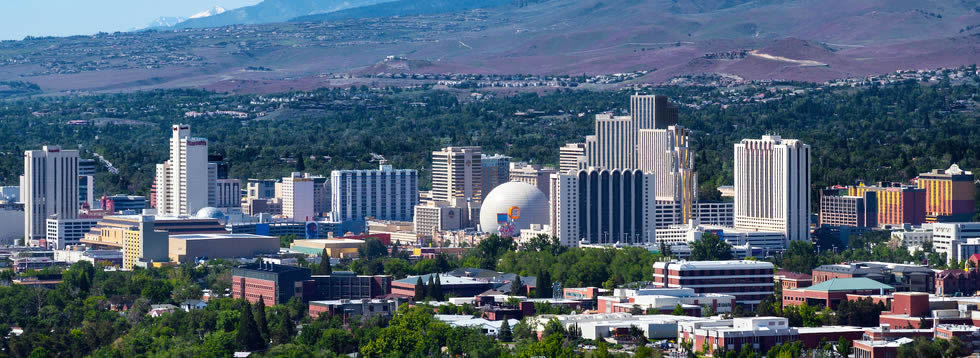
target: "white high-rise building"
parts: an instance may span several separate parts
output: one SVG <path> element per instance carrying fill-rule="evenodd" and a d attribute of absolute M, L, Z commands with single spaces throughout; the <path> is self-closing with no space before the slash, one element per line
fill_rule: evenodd
<path fill-rule="evenodd" d="M 168 216 L 195 215 L 198 210 L 208 206 L 210 199 L 213 194 L 212 180 L 215 176 L 209 173 L 208 156 L 208 140 L 203 138 L 191 137 L 190 126 L 182 124 L 172 126 L 172 136 L 170 140 L 170 158 L 167 162 L 156 165 L 156 201 L 158 214 Z"/>
<path fill-rule="evenodd" d="M 412 221 L 415 207 L 418 202 L 418 175 L 416 170 L 410 169 L 394 169 L 389 165 L 382 165 L 376 170 L 336 170 L 331 173 L 331 201 L 332 205 L 331 216 L 332 220 L 336 222 L 344 222 L 363 223 L 366 217 L 372 217 L 379 220 L 406 221 Z"/>
<path fill-rule="evenodd" d="M 631 116 L 615 116 L 607 114 L 596 114 L 595 129 L 595 135 L 586 137 L 588 166 L 605 169 L 636 169 L 636 150 L 637 132 Z"/>
<path fill-rule="evenodd" d="M 662 223 L 657 227 L 664 227 L 688 222 L 693 216 L 693 205 L 697 200 L 697 180 L 694 168 L 694 157 L 689 145 L 689 137 L 690 131 L 681 126 L 672 125 L 664 129 L 643 129 L 639 130 L 638 151 L 638 168 L 655 176 L 656 180 L 656 197 L 662 206 L 676 208 L 676 210 L 661 210 L 672 214 L 670 218 L 665 218 L 657 221 Z"/>
<path fill-rule="evenodd" d="M 62 219 L 77 219 L 79 206 L 78 171 L 79 152 L 75 150 L 63 150 L 58 146 L 44 146 L 41 150 L 25 151 L 25 173 L 21 184 L 22 200 L 25 212 L 25 243 L 34 246 L 46 245 L 47 223 L 48 217 L 54 215 Z"/>
<path fill-rule="evenodd" d="M 568 246 L 576 246 L 583 241 L 591 244 L 610 245 L 642 245 L 655 243 L 655 181 L 654 177 L 639 170 L 600 170 L 591 168 L 586 170 L 574 171 L 567 174 L 552 174 L 552 193 L 551 222 L 557 236 L 562 244 Z"/>
<path fill-rule="evenodd" d="M 773 135 L 768 135 L 758 139 L 745 139 L 734 145 L 734 225 L 736 229 L 778 232 L 784 233 L 788 240 L 805 240 L 809 239 L 810 187 L 809 146 L 798 140 L 786 139 Z"/>
<path fill-rule="evenodd" d="M 226 210 L 235 211 L 240 210 L 242 194 L 241 193 L 241 181 L 238 179 L 217 179 L 216 181 L 214 193 L 215 201 L 212 206 Z"/>
<path fill-rule="evenodd" d="M 315 216 L 314 205 L 314 182 L 312 177 L 306 176 L 298 172 L 294 172 L 288 177 L 283 177 L 281 185 L 282 215 L 296 221 L 304 222 L 314 220 Z"/>
<path fill-rule="evenodd" d="M 481 148 L 477 146 L 467 146 L 463 147 L 447 147 L 432 153 L 432 200 L 446 202 L 455 207 L 464 207 L 467 201 L 478 202 L 482 200 L 483 194 L 483 188 L 481 154 Z"/>
<path fill-rule="evenodd" d="M 560 173 L 567 174 L 569 171 L 576 170 L 586 169 L 587 160 L 586 157 L 586 143 L 567 143 L 566 145 L 560 148 L 559 153 L 560 153 L 559 168 Z"/>

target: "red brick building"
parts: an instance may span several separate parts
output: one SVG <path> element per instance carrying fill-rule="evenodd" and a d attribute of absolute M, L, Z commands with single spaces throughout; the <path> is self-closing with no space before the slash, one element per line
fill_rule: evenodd
<path fill-rule="evenodd" d="M 967 270 L 944 270 L 935 274 L 935 292 L 937 295 L 950 296 L 954 296 L 958 294 L 962 296 L 974 296 L 980 289 L 980 272 L 975 268 Z M 970 260 L 973 261 L 979 254 L 971 256 Z"/>
<path fill-rule="evenodd" d="M 660 288 L 692 288 L 697 294 L 715 293 L 735 296 L 737 304 L 753 307 L 761 302 L 761 300 L 773 294 L 774 284 L 774 267 L 771 263 L 745 260 L 730 260 L 728 261 L 681 261 L 659 262 L 655 263 L 652 286 Z"/>
<path fill-rule="evenodd" d="M 806 303 L 810 306 L 836 308 L 841 301 L 848 300 L 848 295 L 881 295 L 893 293 L 895 288 L 867 278 L 838 278 L 822 282 L 806 288 L 789 289 L 783 291 L 783 307 L 794 306 Z"/>
<path fill-rule="evenodd" d="M 775 278 L 783 290 L 807 287 L 811 286 L 813 283 L 812 275 L 804 273 L 799 273 L 782 270 L 776 271 Z"/>
<path fill-rule="evenodd" d="M 749 317 L 730 320 L 711 320 L 678 322 L 678 340 L 692 342 L 694 351 L 709 352 L 722 348 L 731 351 L 740 351 L 746 344 L 751 349 L 757 352 L 766 352 L 778 344 L 800 341 L 807 348 L 816 348 L 822 341 L 833 342 L 838 340 L 842 337 L 849 340 L 860 339 L 864 333 L 864 329 L 857 327 L 833 326 L 809 328 L 801 328 L 789 327 L 788 319 L 780 317 Z"/>
<path fill-rule="evenodd" d="M 232 298 L 244 298 L 253 303 L 257 302 L 261 296 L 266 305 L 270 305 L 286 303 L 291 298 L 295 296 L 303 297 L 304 282 L 310 279 L 310 269 L 291 266 L 261 263 L 241 265 L 232 269 Z"/>

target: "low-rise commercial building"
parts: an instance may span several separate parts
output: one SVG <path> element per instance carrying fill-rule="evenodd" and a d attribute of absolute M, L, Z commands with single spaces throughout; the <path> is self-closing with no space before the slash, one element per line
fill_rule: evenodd
<path fill-rule="evenodd" d="M 712 352 L 719 348 L 737 352 L 745 348 L 760 352 L 766 352 L 777 345 L 799 341 L 807 348 L 813 348 L 819 346 L 823 341 L 833 342 L 842 337 L 849 340 L 860 339 L 864 333 L 863 328 L 844 326 L 830 326 L 811 328 L 798 328 L 790 327 L 788 319 L 780 317 L 748 317 L 729 320 L 701 320 L 678 323 L 678 340 L 682 342 L 690 342 L 693 346 L 693 350 L 699 352 Z"/>
<path fill-rule="evenodd" d="M 945 254 L 948 262 L 959 261 L 965 260 L 974 254 L 980 253 L 980 222 L 966 222 L 962 223 L 936 223 L 932 225 L 933 231 L 932 241 L 934 250 L 939 253 Z"/>
<path fill-rule="evenodd" d="M 97 248 L 101 247 L 123 249 L 123 270 L 129 270 L 136 266 L 147 267 L 156 262 L 169 262 L 169 232 L 181 233 L 202 231 L 209 232 L 215 228 L 222 228 L 215 220 L 191 219 L 185 221 L 178 219 L 162 219 L 158 221 L 154 216 L 132 215 L 106 216 L 96 226 L 92 227 L 80 242 Z"/>
<path fill-rule="evenodd" d="M 46 243 L 51 249 L 58 250 L 65 249 L 68 245 L 77 245 L 87 232 L 98 223 L 99 219 L 83 218 L 68 219 L 52 218 L 47 218 L 47 230 Z"/>
<path fill-rule="evenodd" d="M 808 287 L 785 290 L 783 292 L 783 307 L 796 306 L 805 303 L 810 306 L 817 307 L 826 307 L 834 309 L 843 301 L 847 300 L 847 295 L 883 295 L 895 292 L 894 287 L 890 286 L 868 278 L 839 278 L 826 281 Z"/>
<path fill-rule="evenodd" d="M 570 315 L 541 315 L 531 318 L 532 328 L 541 335 L 545 325 L 552 319 L 558 320 L 566 329 L 576 325 L 582 330 L 582 338 L 593 340 L 619 336 L 628 335 L 631 327 L 635 326 L 641 329 L 648 339 L 676 339 L 680 323 L 702 321 L 703 318 L 667 315 L 634 315 L 627 313 L 610 313 L 606 314 Z"/>
<path fill-rule="evenodd" d="M 818 284 L 825 281 L 837 278 L 853 278 L 862 277 L 871 279 L 894 287 L 897 292 L 934 292 L 935 286 L 935 275 L 931 268 L 925 266 L 877 262 L 859 262 L 855 263 L 819 266 L 812 271 L 813 283 Z"/>
<path fill-rule="evenodd" d="M 180 263 L 188 262 L 200 258 L 231 258 L 240 257 L 249 258 L 264 254 L 273 254 L 279 251 L 279 238 L 270 236 L 247 234 L 187 234 L 185 235 L 173 235 L 169 237 L 169 256 L 172 261 Z"/>
<path fill-rule="evenodd" d="M 383 297 L 391 293 L 392 277 L 387 275 L 357 275 L 352 272 L 339 271 L 334 272 L 330 275 L 315 275 L 311 277 L 313 287 L 305 289 L 304 292 L 307 295 L 313 294 L 310 299 L 321 300 L 329 300 L 375 298 Z"/>
<path fill-rule="evenodd" d="M 615 289 L 613 296 L 601 296 L 597 298 L 597 306 L 599 313 L 631 312 L 634 308 L 639 308 L 644 312 L 671 313 L 679 304 L 687 314 L 700 317 L 703 307 L 710 307 L 714 312 L 721 313 L 731 312 L 735 305 L 736 297 L 731 295 L 713 293 L 697 294 L 693 288 L 654 288 L 652 289 Z"/>
<path fill-rule="evenodd" d="M 353 317 L 358 316 L 366 318 L 375 316 L 390 317 L 394 314 L 398 306 L 398 301 L 391 299 L 340 299 L 338 300 L 328 300 L 310 301 L 308 312 L 310 317 L 314 319 L 318 318 L 321 314 L 336 315 L 346 317 Z"/>
<path fill-rule="evenodd" d="M 312 255 L 321 255 L 325 251 L 330 258 L 356 258 L 358 255 L 358 248 L 362 246 L 366 241 L 359 239 L 336 238 L 338 239 L 320 239 L 296 240 L 290 245 L 290 249 Z"/>
<path fill-rule="evenodd" d="M 410 276 L 400 280 L 396 280 L 392 282 L 392 294 L 404 297 L 414 297 L 420 288 L 416 286 L 420 278 L 423 284 L 428 284 L 430 279 L 439 279 L 443 294 L 447 296 L 465 297 L 476 296 L 495 287 L 494 283 L 477 280 L 472 278 L 447 275 L 442 275 L 428 274 L 419 276 Z"/>

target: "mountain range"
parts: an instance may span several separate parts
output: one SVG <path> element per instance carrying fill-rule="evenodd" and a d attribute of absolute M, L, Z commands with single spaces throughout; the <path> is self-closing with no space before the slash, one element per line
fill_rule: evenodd
<path fill-rule="evenodd" d="M 387 0 L 265 0 L 255 5 L 231 10 L 212 16 L 189 19 L 176 25 L 177 28 L 198 28 L 248 24 L 258 24 L 282 22 L 298 17 L 372 5 L 386 1 Z"/>
<path fill-rule="evenodd" d="M 405 84 L 394 79 L 360 79 L 356 76 L 384 73 L 448 74 L 607 74 L 648 70 L 643 77 L 621 85 L 668 82 L 679 76 L 710 74 L 753 80 L 819 81 L 884 73 L 902 69 L 927 69 L 975 64 L 980 57 L 980 6 L 969 0 L 461 0 L 344 0 L 267 0 L 259 4 L 177 24 L 183 31 L 106 34 L 93 37 L 50 38 L 0 42 L 0 80 L 13 79 L 37 83 L 46 91 L 120 91 L 155 88 L 193 87 L 223 91 L 266 92 L 368 83 L 378 85 Z M 214 31 L 204 23 L 237 24 Z M 392 55 L 405 61 L 383 61 Z"/>
<path fill-rule="evenodd" d="M 214 8 L 199 12 L 188 17 L 172 16 L 163 16 L 158 18 L 142 29 L 155 29 L 173 27 L 190 19 L 199 19 L 217 15 L 224 13 L 226 10 L 219 6 L 212 7 Z"/>

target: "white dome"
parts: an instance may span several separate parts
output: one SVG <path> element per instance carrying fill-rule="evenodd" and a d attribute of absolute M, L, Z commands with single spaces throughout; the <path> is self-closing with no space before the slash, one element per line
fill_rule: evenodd
<path fill-rule="evenodd" d="M 549 220 L 549 200 L 547 196 L 533 185 L 520 182 L 509 182 L 500 185 L 492 190 L 483 202 L 480 211 L 480 217 L 481 229 L 486 233 L 498 234 L 498 214 L 511 214 L 511 208 L 518 208 L 518 219 L 509 219 L 518 230 L 529 229 L 531 224 L 547 224 Z"/>
<path fill-rule="evenodd" d="M 225 218 L 225 214 L 219 209 L 212 207 L 206 207 L 199 210 L 196 214 L 196 218 L 209 219 L 217 219 L 222 220 Z"/>

